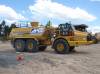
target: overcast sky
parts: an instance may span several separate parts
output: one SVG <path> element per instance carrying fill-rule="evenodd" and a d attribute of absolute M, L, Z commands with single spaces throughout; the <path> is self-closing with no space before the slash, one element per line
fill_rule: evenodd
<path fill-rule="evenodd" d="M 91 29 L 91 31 L 96 32 L 100 31 L 100 0 L 0 0 L 0 20 L 4 19 L 8 22 L 10 23 L 12 22 L 24 20 L 31 21 L 38 21 L 42 24 L 44 24 L 49 20 L 51 20 L 52 21 L 54 26 L 59 24 L 62 23 L 68 22 L 70 21 L 74 24 L 86 24 L 90 27 L 89 30 Z"/>

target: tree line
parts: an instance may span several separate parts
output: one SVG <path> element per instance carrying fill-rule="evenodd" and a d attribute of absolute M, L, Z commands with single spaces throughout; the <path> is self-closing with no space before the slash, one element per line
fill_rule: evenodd
<path fill-rule="evenodd" d="M 0 24 L 0 40 L 4 40 L 8 39 L 10 33 L 13 27 L 14 29 L 16 26 L 14 23 L 9 26 L 9 24 L 8 26 L 5 20 L 3 20 Z"/>

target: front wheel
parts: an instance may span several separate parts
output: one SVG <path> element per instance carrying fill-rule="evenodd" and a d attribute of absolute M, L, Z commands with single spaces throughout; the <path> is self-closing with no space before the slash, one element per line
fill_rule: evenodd
<path fill-rule="evenodd" d="M 54 42 L 53 46 L 56 52 L 60 54 L 64 54 L 69 53 L 69 49 L 70 49 L 69 45 L 67 41 L 63 39 L 59 39 L 55 41 Z"/>

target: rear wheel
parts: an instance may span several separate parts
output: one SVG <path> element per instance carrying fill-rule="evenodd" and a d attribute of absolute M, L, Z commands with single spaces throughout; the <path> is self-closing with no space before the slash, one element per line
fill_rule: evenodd
<path fill-rule="evenodd" d="M 26 40 L 26 47 L 27 51 L 32 52 L 37 52 L 38 50 L 38 42 L 35 40 L 29 39 L 31 40 Z"/>
<path fill-rule="evenodd" d="M 43 46 L 39 46 L 39 51 L 46 51 L 44 50 L 48 47 L 45 45 Z"/>
<path fill-rule="evenodd" d="M 69 45 L 67 41 L 63 39 L 59 39 L 55 41 L 53 46 L 56 52 L 62 54 L 69 53 Z"/>
<path fill-rule="evenodd" d="M 25 41 L 21 39 L 17 39 L 17 41 L 16 39 L 14 45 L 15 43 L 15 47 L 16 51 L 21 52 L 23 52 L 25 47 Z"/>

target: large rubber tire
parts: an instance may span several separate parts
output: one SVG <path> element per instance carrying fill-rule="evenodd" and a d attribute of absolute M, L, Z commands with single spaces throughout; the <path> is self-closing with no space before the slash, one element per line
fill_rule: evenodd
<path fill-rule="evenodd" d="M 30 40 L 26 40 L 26 50 L 29 52 L 37 52 L 38 50 L 38 42 L 36 40 L 28 39 Z"/>
<path fill-rule="evenodd" d="M 70 49 L 69 45 L 67 41 L 63 39 L 59 39 L 55 41 L 53 45 L 54 48 L 57 53 L 62 54 L 68 54 L 69 53 L 69 49 Z M 63 48 L 60 48 L 59 45 L 61 44 Z"/>
<path fill-rule="evenodd" d="M 75 51 L 75 46 L 70 46 L 70 50 L 68 51 L 73 52 Z"/>
<path fill-rule="evenodd" d="M 39 46 L 39 51 L 46 51 L 44 50 L 48 47 L 44 45 L 45 46 Z"/>
<path fill-rule="evenodd" d="M 21 39 L 17 39 L 16 41 L 15 39 L 14 45 L 15 43 L 15 48 L 17 52 L 23 52 L 25 48 L 25 41 Z"/>

